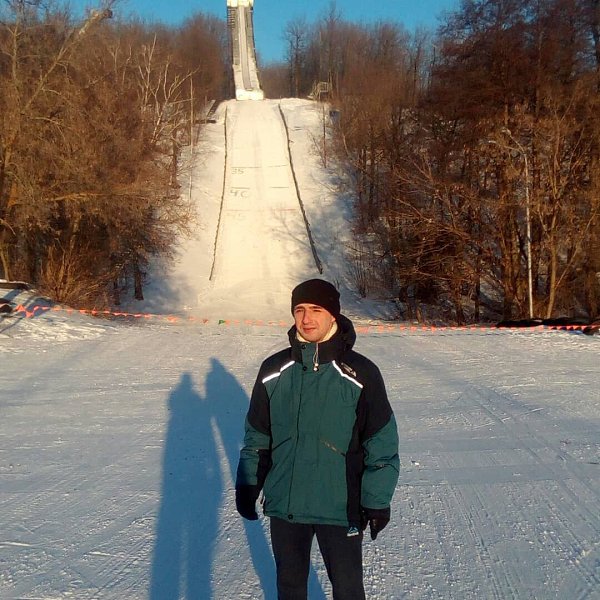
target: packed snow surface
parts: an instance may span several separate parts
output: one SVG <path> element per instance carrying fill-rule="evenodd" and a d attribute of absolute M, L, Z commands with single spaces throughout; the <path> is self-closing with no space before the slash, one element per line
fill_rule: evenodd
<path fill-rule="evenodd" d="M 176 263 L 157 267 L 145 301 L 131 307 L 158 315 L 177 315 L 179 320 L 118 318 L 109 320 L 63 311 L 48 311 L 27 319 L 21 314 L 0 319 L 0 599 L 149 599 L 154 600 L 275 599 L 275 569 L 269 546 L 268 520 L 245 522 L 235 512 L 233 488 L 249 395 L 261 360 L 285 344 L 291 286 L 302 278 L 318 276 L 289 165 L 285 132 L 276 101 L 223 104 L 216 124 L 207 127 L 195 152 L 192 193 L 199 212 L 194 236 L 181 242 Z M 349 238 L 349 208 L 332 167 L 322 169 L 314 140 L 322 127 L 322 107 L 307 101 L 283 100 L 299 188 L 326 277 L 340 285 L 345 312 L 361 325 L 356 348 L 380 365 L 398 423 L 401 443 L 401 473 L 392 508 L 392 521 L 375 542 L 364 539 L 366 595 L 374 599 L 600 599 L 600 401 L 598 336 L 543 330 L 404 330 L 363 326 L 385 312 L 385 306 L 361 302 L 354 293 L 342 253 Z M 315 548 L 309 598 L 331 598 L 325 569 Z M 24 291 L 2 292 L 3 296 L 30 306 L 39 301 Z"/>

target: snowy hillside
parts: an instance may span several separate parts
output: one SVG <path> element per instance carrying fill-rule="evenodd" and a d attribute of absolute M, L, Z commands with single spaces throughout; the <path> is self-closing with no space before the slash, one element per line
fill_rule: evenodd
<path fill-rule="evenodd" d="M 320 275 L 309 238 L 291 169 L 285 123 L 289 132 L 292 161 L 303 205 L 324 277 L 339 284 L 346 307 L 375 317 L 382 315 L 381 310 L 369 309 L 358 302 L 349 276 L 345 255 L 351 236 L 351 203 L 339 197 L 337 173 L 323 171 L 315 145 L 322 128 L 322 109 L 318 104 L 302 100 L 289 99 L 281 102 L 281 115 L 278 102 L 225 102 L 218 108 L 216 123 L 206 126 L 196 152 L 193 192 L 198 214 L 198 228 L 190 239 L 182 240 L 176 265 L 170 265 L 162 275 L 156 274 L 146 302 L 136 304 L 131 308 L 153 312 L 182 311 L 204 318 L 275 320 L 290 319 L 289 292 L 296 282 Z"/>
<path fill-rule="evenodd" d="M 103 319 L 62 310 L 4 317 L 0 322 L 0 599 L 143 600 L 275 599 L 275 570 L 269 546 L 268 521 L 245 522 L 234 512 L 233 483 L 251 387 L 262 358 L 283 346 L 289 322 L 289 288 L 301 278 L 318 275 L 290 170 L 284 129 L 276 102 L 227 103 L 219 108 L 217 123 L 209 125 L 196 152 L 193 192 L 198 209 L 198 226 L 192 239 L 182 240 L 176 264 L 156 270 L 145 301 L 130 308 L 162 315 L 194 316 L 198 319 Z M 357 349 L 380 365 L 399 426 L 402 467 L 389 527 L 375 541 L 365 540 L 366 596 L 375 599 L 600 599 L 600 338 L 575 332 L 487 330 L 443 331 L 374 328 L 359 335 Z M 379 314 L 354 296 L 343 262 L 344 243 L 349 237 L 348 208 L 336 192 L 335 173 L 322 170 L 309 133 L 319 134 L 321 112 L 317 105 L 297 100 L 283 101 L 299 188 L 326 277 L 341 284 L 346 314 L 365 321 Z M 310 599 L 331 598 L 324 566 L 315 552 Z M 26 293 L 14 291 L 11 302 L 35 303 Z"/>

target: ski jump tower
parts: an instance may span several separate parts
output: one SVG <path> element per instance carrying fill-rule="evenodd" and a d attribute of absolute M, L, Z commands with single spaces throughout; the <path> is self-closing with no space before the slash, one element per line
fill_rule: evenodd
<path fill-rule="evenodd" d="M 263 92 L 260 88 L 257 69 L 253 27 L 253 6 L 254 0 L 227 0 L 227 14 L 229 34 L 231 47 L 232 63 L 237 100 L 260 100 L 264 98 Z"/>

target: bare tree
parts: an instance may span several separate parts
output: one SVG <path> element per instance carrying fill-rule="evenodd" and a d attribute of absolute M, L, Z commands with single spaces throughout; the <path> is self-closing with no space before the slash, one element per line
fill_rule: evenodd
<path fill-rule="evenodd" d="M 76 50 L 81 44 L 91 29 L 111 15 L 111 2 L 106 3 L 104 9 L 92 12 L 82 24 L 75 28 L 70 28 L 64 16 L 58 14 L 55 19 L 40 24 L 36 3 L 10 2 L 8 7 L 9 13 L 7 20 L 0 24 L 0 41 L 4 58 L 2 72 L 3 83 L 2 104 L 5 118 L 0 138 L 0 258 L 5 278 L 10 278 L 11 272 L 8 246 L 15 237 L 18 220 L 27 218 L 25 190 L 27 184 L 19 167 L 18 154 L 27 146 L 23 134 L 24 130 L 39 121 L 52 122 L 52 112 L 48 113 L 48 102 L 51 96 L 57 96 L 53 84 L 57 71 L 68 66 Z"/>
<path fill-rule="evenodd" d="M 287 23 L 284 32 L 284 37 L 287 47 L 287 56 L 289 72 L 290 88 L 290 92 L 292 96 L 299 97 L 301 93 L 306 91 L 303 85 L 303 67 L 306 59 L 306 55 L 308 35 L 308 27 L 305 18 L 297 18 Z"/>

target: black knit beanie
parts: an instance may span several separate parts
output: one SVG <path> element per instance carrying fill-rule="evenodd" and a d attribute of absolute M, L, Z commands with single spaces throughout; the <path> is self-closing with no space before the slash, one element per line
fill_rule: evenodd
<path fill-rule="evenodd" d="M 336 288 L 329 282 L 319 279 L 311 279 L 299 284 L 293 289 L 292 294 L 291 309 L 293 313 L 295 307 L 299 304 L 305 303 L 317 305 L 327 309 L 336 319 L 340 314 L 340 295 Z"/>

